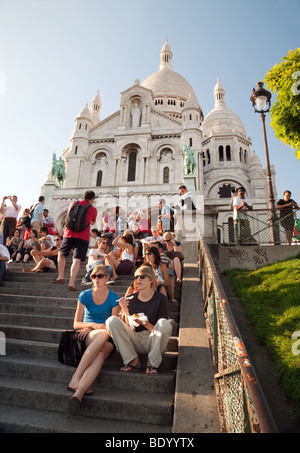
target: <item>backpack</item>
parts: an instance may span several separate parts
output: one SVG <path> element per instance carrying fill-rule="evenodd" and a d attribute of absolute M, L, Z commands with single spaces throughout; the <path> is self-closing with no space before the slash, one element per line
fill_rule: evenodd
<path fill-rule="evenodd" d="M 74 330 L 62 332 L 60 341 L 58 349 L 58 359 L 60 363 L 70 366 L 77 367 L 86 349 L 85 345 L 85 341 L 78 340 L 79 331 Z"/>
<path fill-rule="evenodd" d="M 90 223 L 86 223 L 86 218 L 88 209 L 92 206 L 90 204 L 84 205 L 80 205 L 79 202 L 74 202 L 67 214 L 65 221 L 65 227 L 70 230 L 74 232 L 80 232 L 84 230 L 89 224 Z"/>

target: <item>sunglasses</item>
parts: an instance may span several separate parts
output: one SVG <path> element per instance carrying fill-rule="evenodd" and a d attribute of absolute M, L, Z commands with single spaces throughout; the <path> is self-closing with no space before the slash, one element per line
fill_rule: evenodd
<path fill-rule="evenodd" d="M 144 279 L 148 276 L 144 275 L 136 275 L 138 276 L 134 276 L 134 280 L 135 280 L 139 279 L 137 278 Z"/>
<path fill-rule="evenodd" d="M 55 241 L 56 242 L 57 242 L 61 240 L 62 239 L 58 238 L 53 240 Z"/>
<path fill-rule="evenodd" d="M 154 253 L 152 252 L 146 252 L 145 255 L 152 255 Z"/>
<path fill-rule="evenodd" d="M 107 277 L 107 275 L 103 274 L 95 274 L 91 276 L 89 277 L 93 279 L 94 279 L 98 278 L 96 279 L 101 279 L 105 277 Z"/>

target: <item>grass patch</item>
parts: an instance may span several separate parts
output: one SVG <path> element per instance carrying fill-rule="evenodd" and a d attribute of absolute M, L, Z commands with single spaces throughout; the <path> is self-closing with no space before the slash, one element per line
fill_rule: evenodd
<path fill-rule="evenodd" d="M 300 416 L 300 286 L 300 254 L 297 257 L 252 271 L 232 270 L 227 272 L 234 290 L 243 305 L 246 315 L 261 343 L 264 344 L 275 364 L 276 371 L 286 395 L 297 404 L 298 411 Z M 295 338 L 291 338 L 294 333 Z"/>

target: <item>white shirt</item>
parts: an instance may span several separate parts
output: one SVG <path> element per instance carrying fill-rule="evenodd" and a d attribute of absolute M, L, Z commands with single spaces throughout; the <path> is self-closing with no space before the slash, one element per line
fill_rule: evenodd
<path fill-rule="evenodd" d="M 244 200 L 250 206 L 252 206 L 252 203 L 250 199 L 246 197 L 243 199 L 242 199 L 239 197 L 235 197 L 233 200 L 234 213 L 233 217 L 235 221 L 236 220 L 238 216 L 238 212 L 239 213 L 239 217 L 240 219 L 244 219 L 247 217 L 241 212 L 244 211 L 248 211 L 248 208 L 245 206 L 238 211 L 234 208 L 237 207 L 238 207 L 242 205 Z"/>
<path fill-rule="evenodd" d="M 9 261 L 10 257 L 10 254 L 7 248 L 7 247 L 4 246 L 0 244 L 0 256 L 3 257 L 7 257 Z M 7 268 L 7 262 L 5 263 L 6 265 L 6 270 Z"/>
<path fill-rule="evenodd" d="M 5 213 L 5 217 L 17 218 L 19 213 L 21 209 L 21 207 L 18 203 L 17 205 L 17 209 L 15 209 L 13 205 L 6 206 L 4 209 Z"/>
<path fill-rule="evenodd" d="M 181 210 L 184 210 L 191 209 L 191 201 L 196 209 L 196 203 L 195 196 L 194 192 L 190 191 L 188 191 L 179 198 L 179 202 L 178 203 L 181 208 Z M 189 197 L 191 199 L 187 205 L 186 201 Z M 182 203 L 183 201 L 184 203 L 184 204 Z"/>

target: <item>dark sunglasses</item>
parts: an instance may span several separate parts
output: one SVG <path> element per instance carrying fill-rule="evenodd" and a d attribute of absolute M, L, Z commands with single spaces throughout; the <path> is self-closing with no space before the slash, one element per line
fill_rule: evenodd
<path fill-rule="evenodd" d="M 94 279 L 99 278 L 97 279 L 101 279 L 108 276 L 104 274 L 93 274 L 95 275 L 91 275 L 90 278 Z"/>
<path fill-rule="evenodd" d="M 62 240 L 59 238 L 53 240 L 56 242 Z"/>
<path fill-rule="evenodd" d="M 135 280 L 139 278 L 144 279 L 148 276 L 144 275 L 136 275 L 138 276 L 134 276 L 134 280 Z"/>
<path fill-rule="evenodd" d="M 152 255 L 154 253 L 152 252 L 146 252 L 145 255 Z"/>

